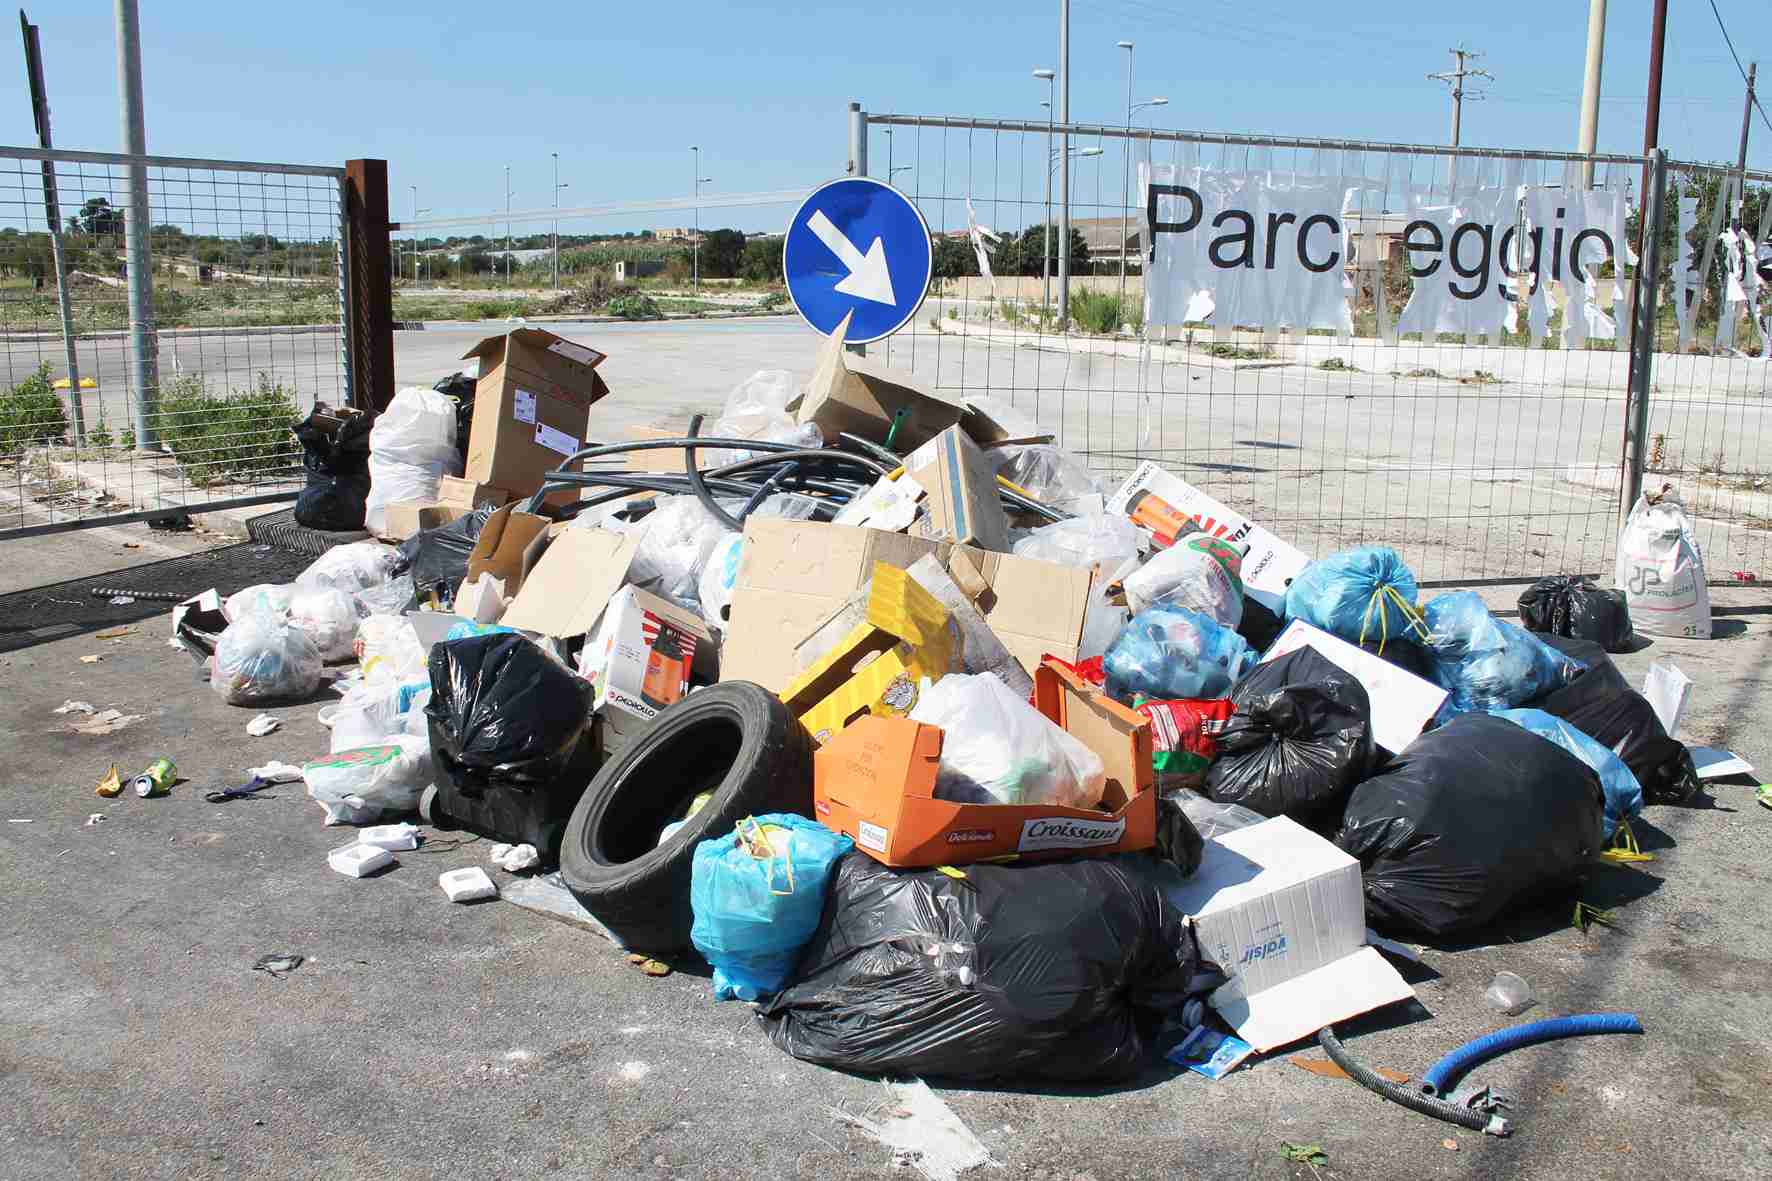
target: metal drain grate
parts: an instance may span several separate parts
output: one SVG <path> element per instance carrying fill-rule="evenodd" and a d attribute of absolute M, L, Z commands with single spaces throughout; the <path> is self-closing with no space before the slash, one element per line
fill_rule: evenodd
<path fill-rule="evenodd" d="M 137 598 L 130 604 L 112 604 L 107 596 L 93 596 L 93 589 L 146 592 L 183 598 L 213 587 L 225 596 L 253 584 L 290 582 L 313 561 L 311 555 L 286 551 L 262 543 L 246 542 L 191 555 L 149 563 L 92 576 L 0 595 L 0 652 L 15 651 L 59 639 L 169 614 L 173 604 L 164 598 Z"/>
<path fill-rule="evenodd" d="M 370 539 L 371 535 L 367 531 L 325 532 L 302 526 L 295 521 L 293 507 L 251 518 L 247 522 L 248 538 L 255 543 L 273 545 L 280 549 L 313 557 L 321 555 L 336 545 Z"/>

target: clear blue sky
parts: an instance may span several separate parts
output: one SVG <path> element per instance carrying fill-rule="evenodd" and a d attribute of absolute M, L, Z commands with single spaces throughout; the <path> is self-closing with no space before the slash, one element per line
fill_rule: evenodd
<path fill-rule="evenodd" d="M 149 0 L 142 9 L 149 150 L 157 153 L 327 163 L 358 155 L 389 159 L 396 217 L 410 215 L 412 183 L 437 217 L 502 208 L 504 164 L 512 163 L 516 208 L 548 205 L 552 150 L 562 154 L 563 205 L 686 195 L 691 185 L 690 143 L 702 144 L 710 192 L 745 192 L 808 185 L 840 173 L 845 151 L 844 107 L 851 98 L 876 111 L 1042 118 L 1032 67 L 1055 64 L 1058 3 L 761 3 L 750 0 L 613 6 L 540 0 L 502 6 L 448 0 L 253 4 Z M 1138 97 L 1168 96 L 1158 126 L 1439 143 L 1448 134 L 1449 98 L 1425 73 L 1449 68 L 1448 45 L 1484 49 L 1491 98 L 1466 107 L 1467 143 L 1573 149 L 1585 38 L 1587 0 L 1468 8 L 1419 0 L 1331 5 L 1295 0 L 1075 0 L 1072 33 L 1072 116 L 1079 121 L 1123 120 L 1126 38 L 1137 42 Z M 58 147 L 119 149 L 113 9 L 106 0 L 29 0 L 28 13 L 41 26 Z M 1733 159 L 1743 87 L 1706 0 L 1672 5 L 1661 140 L 1681 158 Z M 1650 0 L 1611 0 L 1599 148 L 1630 152 L 1641 146 Z M 0 140 L 34 144 L 17 33 L 0 35 Z M 1717 0 L 1743 58 L 1765 61 L 1767 107 L 1772 110 L 1772 27 L 1764 0 Z M 1772 131 L 1758 123 L 1749 162 L 1772 167 Z M 777 214 L 737 211 L 705 218 L 754 228 Z M 671 220 L 656 216 L 604 226 L 637 229 Z"/>

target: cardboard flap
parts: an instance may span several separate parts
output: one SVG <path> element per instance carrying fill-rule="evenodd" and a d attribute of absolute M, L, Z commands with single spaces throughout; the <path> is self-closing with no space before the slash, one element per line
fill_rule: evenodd
<path fill-rule="evenodd" d="M 550 519 L 518 510 L 508 504 L 491 515 L 482 529 L 468 560 L 466 580 L 473 581 L 485 572 L 501 580 L 510 588 L 518 588 L 546 544 Z"/>
<path fill-rule="evenodd" d="M 487 358 L 502 356 L 505 349 L 505 333 L 485 337 L 460 356 L 462 360 L 478 357 Z M 489 369 L 491 365 L 482 365 L 482 371 Z"/>
<path fill-rule="evenodd" d="M 611 598 L 622 586 L 640 539 L 635 535 L 614 534 L 600 529 L 569 528 L 550 545 L 529 573 L 501 620 L 504 625 L 562 639 L 590 632 Z"/>
<path fill-rule="evenodd" d="M 1100 806 L 1116 812 L 1140 793 L 1154 786 L 1149 722 L 1145 716 L 1098 692 L 1070 670 L 1050 660 L 1043 660 L 1035 673 L 1035 706 L 1085 745 L 1102 755 L 1106 780 Z"/>
<path fill-rule="evenodd" d="M 1242 996 L 1239 981 L 1234 979 L 1214 992 L 1209 1001 L 1242 1038 L 1259 1051 L 1266 1052 L 1311 1036 L 1323 1027 L 1416 995 L 1400 973 L 1372 947 L 1361 947 L 1352 953 L 1249 996 Z"/>

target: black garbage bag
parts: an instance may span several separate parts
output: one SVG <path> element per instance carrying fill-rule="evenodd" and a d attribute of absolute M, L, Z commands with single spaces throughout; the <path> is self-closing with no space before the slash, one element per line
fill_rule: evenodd
<path fill-rule="evenodd" d="M 486 522 L 496 509 L 481 507 L 448 524 L 419 532 L 401 544 L 400 553 L 405 572 L 412 575 L 417 596 L 422 600 L 431 589 L 446 588 L 448 598 L 452 599 L 467 571 L 468 559 Z"/>
<path fill-rule="evenodd" d="M 1384 929 L 1440 937 L 1484 926 L 1525 901 L 1574 884 L 1602 846 L 1603 795 L 1597 776 L 1586 764 L 1559 746 L 1505 719 L 1475 713 L 1461 715 L 1412 742 L 1386 770 L 1353 788 L 1334 842 L 1361 862 L 1367 921 Z"/>
<path fill-rule="evenodd" d="M 303 463 L 306 474 L 306 488 L 298 495 L 294 508 L 295 521 L 308 528 L 335 532 L 362 531 L 365 524 L 366 499 L 371 485 L 368 467 L 370 430 L 375 416 L 366 414 L 338 418 L 327 405 L 318 403 L 309 417 L 292 428 L 303 449 Z"/>
<path fill-rule="evenodd" d="M 837 864 L 819 928 L 803 952 L 795 980 L 759 1013 L 777 1047 L 804 1061 L 871 1074 L 988 1078 L 1092 1080 L 1127 1076 L 1141 1067 L 1153 1024 L 1178 1012 L 1186 997 L 1222 984 L 1224 976 L 1201 959 L 1192 929 L 1165 893 L 1182 882 L 1175 865 L 1145 853 L 1032 865 L 968 865 L 962 880 L 931 870 L 893 870 L 856 851 Z"/>
<path fill-rule="evenodd" d="M 1577 576 L 1554 576 L 1540 579 L 1518 597 L 1521 625 L 1529 631 L 1585 640 L 1598 644 L 1608 652 L 1621 652 L 1630 650 L 1634 634 L 1627 603 L 1622 591 L 1602 589 L 1591 580 Z"/>
<path fill-rule="evenodd" d="M 1286 621 L 1259 600 L 1245 593 L 1243 599 L 1243 612 L 1236 630 L 1247 642 L 1250 648 L 1259 653 L 1264 652 L 1284 630 Z"/>
<path fill-rule="evenodd" d="M 1618 754 L 1642 786 L 1646 803 L 1684 804 L 1696 796 L 1701 786 L 1686 746 L 1667 734 L 1650 702 L 1626 682 L 1621 672 L 1596 642 L 1546 634 L 1545 641 L 1588 667 L 1568 684 L 1528 704 L 1565 721 Z"/>
<path fill-rule="evenodd" d="M 456 438 L 458 451 L 464 464 L 468 454 L 471 423 L 475 400 L 477 380 L 459 371 L 435 382 L 432 389 L 455 399 L 457 425 Z"/>
<path fill-rule="evenodd" d="M 1235 710 L 1218 737 L 1219 756 L 1207 771 L 1204 791 L 1213 801 L 1242 805 L 1269 817 L 1285 815 L 1307 822 L 1340 806 L 1350 789 L 1369 773 L 1373 758 L 1371 710 L 1367 692 L 1356 679 L 1312 648 L 1304 647 L 1258 666 L 1238 683 L 1230 696 Z"/>
<path fill-rule="evenodd" d="M 547 656 L 535 643 L 520 635 L 501 633 L 437 643 L 428 657 L 432 696 L 425 708 L 433 756 L 438 770 L 436 810 L 452 824 L 504 841 L 533 844 L 549 863 L 557 857 L 564 826 L 598 766 L 591 726 L 592 686 Z"/>

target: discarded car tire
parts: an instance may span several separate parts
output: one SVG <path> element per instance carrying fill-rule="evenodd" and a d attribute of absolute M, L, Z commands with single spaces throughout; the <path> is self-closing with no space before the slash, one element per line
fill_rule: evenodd
<path fill-rule="evenodd" d="M 664 712 L 623 751 L 604 765 L 586 789 L 568 823 L 561 848 L 561 876 L 574 895 L 628 949 L 664 953 L 689 948 L 692 919 L 690 892 L 694 848 L 704 839 L 727 832 L 746 815 L 785 811 L 811 816 L 812 744 L 808 733 L 775 694 L 748 682 L 727 682 L 696 692 Z M 711 799 L 664 842 L 658 842 L 663 826 L 680 816 L 694 797 L 712 789 Z"/>

